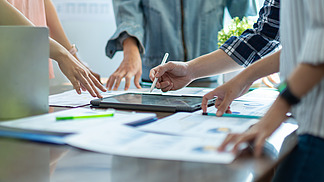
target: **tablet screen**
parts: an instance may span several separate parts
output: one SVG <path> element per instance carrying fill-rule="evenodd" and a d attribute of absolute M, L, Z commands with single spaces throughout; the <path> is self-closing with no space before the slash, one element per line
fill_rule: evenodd
<path fill-rule="evenodd" d="M 202 98 L 203 97 L 193 96 L 173 96 L 167 95 L 147 94 L 128 93 L 126 94 L 118 95 L 110 97 L 104 98 L 103 98 L 101 102 L 104 103 L 115 103 L 134 104 L 143 105 L 170 106 L 184 106 L 182 107 L 188 106 L 186 107 L 194 106 L 200 104 L 201 104 Z"/>

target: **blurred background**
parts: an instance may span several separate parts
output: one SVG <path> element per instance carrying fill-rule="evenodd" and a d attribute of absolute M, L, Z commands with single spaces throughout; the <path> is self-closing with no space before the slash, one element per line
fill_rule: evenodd
<path fill-rule="evenodd" d="M 108 40 L 112 35 L 116 28 L 114 15 L 113 11 L 112 0 L 52 0 L 55 5 L 64 29 L 71 43 L 76 44 L 79 50 L 78 55 L 93 71 L 99 73 L 103 77 L 108 77 L 116 70 L 123 58 L 123 53 L 118 51 L 112 60 L 105 56 L 105 47 Z M 55 74 L 55 79 L 50 80 L 50 85 L 53 86 L 61 84 L 68 81 L 60 71 L 55 61 L 53 61 Z M 231 19 L 230 15 L 227 11 L 223 22 L 225 27 Z M 264 0 L 259 0 L 257 4 L 259 9 L 262 5 Z"/>

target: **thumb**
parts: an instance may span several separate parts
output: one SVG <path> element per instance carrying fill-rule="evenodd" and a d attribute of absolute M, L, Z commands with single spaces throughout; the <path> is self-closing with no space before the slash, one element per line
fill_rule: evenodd
<path fill-rule="evenodd" d="M 173 69 L 174 69 L 175 65 L 173 62 L 169 62 L 163 65 L 161 65 L 157 67 L 155 76 L 158 77 L 160 77 L 166 73 L 164 72 L 167 72 Z"/>

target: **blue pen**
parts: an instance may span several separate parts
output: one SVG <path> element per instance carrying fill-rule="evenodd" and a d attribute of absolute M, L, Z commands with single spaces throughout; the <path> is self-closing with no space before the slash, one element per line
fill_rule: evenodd
<path fill-rule="evenodd" d="M 221 116 L 224 117 L 229 117 L 244 118 L 255 119 L 259 119 L 263 117 L 259 116 L 247 115 L 235 114 L 231 114 L 225 113 Z M 212 116 L 216 116 L 216 113 L 201 113 L 204 115 Z"/>

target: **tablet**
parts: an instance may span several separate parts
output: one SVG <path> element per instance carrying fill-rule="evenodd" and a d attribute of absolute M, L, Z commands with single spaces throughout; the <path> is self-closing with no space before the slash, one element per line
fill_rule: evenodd
<path fill-rule="evenodd" d="M 100 99 L 95 99 L 90 102 L 93 107 L 110 108 L 136 110 L 162 111 L 170 112 L 185 111 L 190 112 L 201 109 L 202 96 L 187 96 L 169 95 L 155 94 L 133 93 L 124 93 L 126 94 L 117 95 Z M 208 101 L 208 106 L 214 104 L 215 99 Z"/>

